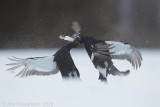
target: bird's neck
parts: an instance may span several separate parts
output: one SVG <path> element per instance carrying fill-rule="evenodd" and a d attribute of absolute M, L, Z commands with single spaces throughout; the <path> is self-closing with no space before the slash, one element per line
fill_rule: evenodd
<path fill-rule="evenodd" d="M 72 43 L 68 43 L 68 44 L 64 46 L 64 50 L 65 48 L 68 52 L 69 51 L 73 48 L 75 48 L 74 42 L 70 42 Z"/>
<path fill-rule="evenodd" d="M 82 41 L 80 42 L 83 43 L 84 43 L 85 47 L 86 50 L 89 56 L 90 58 L 91 56 L 92 52 L 91 48 L 92 49 L 91 45 L 93 45 L 96 41 L 96 39 L 92 37 L 86 36 L 81 36 Z"/>

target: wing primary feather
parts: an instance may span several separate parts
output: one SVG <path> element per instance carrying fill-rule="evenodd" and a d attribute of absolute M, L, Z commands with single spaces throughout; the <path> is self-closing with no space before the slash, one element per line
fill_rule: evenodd
<path fill-rule="evenodd" d="M 20 78 L 24 77 L 25 72 L 23 72 L 20 77 L 22 77 Z"/>
<path fill-rule="evenodd" d="M 105 45 L 94 46 L 98 49 L 101 48 L 108 49 L 110 46 L 103 44 Z"/>
<path fill-rule="evenodd" d="M 134 61 L 136 66 L 136 70 L 138 67 L 137 59 L 134 53 Z"/>
<path fill-rule="evenodd" d="M 135 64 L 135 62 L 132 55 L 132 63 L 134 70 L 136 66 Z"/>
<path fill-rule="evenodd" d="M 107 59 L 111 59 L 111 57 L 109 56 L 104 55 L 99 53 L 95 53 L 95 57 L 96 56 L 100 58 Z"/>
<path fill-rule="evenodd" d="M 96 51 L 99 53 L 106 55 L 114 54 L 114 52 L 108 52 L 100 51 Z"/>
<path fill-rule="evenodd" d="M 94 45 L 97 47 L 109 47 L 113 45 L 114 44 L 108 44 L 98 43 Z"/>
<path fill-rule="evenodd" d="M 115 48 L 115 46 L 110 47 L 108 48 L 109 50 Z"/>
<path fill-rule="evenodd" d="M 20 58 L 18 58 L 14 56 L 11 56 L 14 58 L 19 60 L 23 60 Z"/>
<path fill-rule="evenodd" d="M 140 50 L 138 50 L 134 48 L 133 50 L 134 52 L 133 53 L 135 57 L 139 68 L 140 68 L 141 64 L 142 57 L 139 51 Z"/>
<path fill-rule="evenodd" d="M 141 60 L 143 60 L 142 56 L 139 50 L 137 50 L 137 54 L 138 54 Z"/>
<path fill-rule="evenodd" d="M 10 63 L 8 64 L 4 64 L 7 65 L 19 65 L 16 63 Z"/>
<path fill-rule="evenodd" d="M 7 69 L 7 71 L 14 70 L 21 67 L 22 66 L 24 65 L 18 65 L 16 66 L 15 66 L 11 68 Z"/>
<path fill-rule="evenodd" d="M 8 58 L 8 59 L 17 63 L 19 62 L 19 63 L 23 60 L 20 60 Z"/>
<path fill-rule="evenodd" d="M 16 77 L 21 75 L 22 73 L 23 75 L 23 71 L 24 73 L 27 68 L 25 66 L 16 76 Z"/>
<path fill-rule="evenodd" d="M 138 60 L 139 68 L 141 67 L 141 59 L 139 55 L 137 59 Z"/>
<path fill-rule="evenodd" d="M 109 51 L 108 47 L 107 49 L 103 48 L 95 48 L 95 50 L 104 51 Z"/>

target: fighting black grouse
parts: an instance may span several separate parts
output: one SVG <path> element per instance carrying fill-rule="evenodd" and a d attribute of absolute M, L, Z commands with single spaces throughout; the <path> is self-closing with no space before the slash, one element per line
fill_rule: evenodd
<path fill-rule="evenodd" d="M 129 74 L 130 72 L 129 70 L 125 71 L 119 71 L 113 64 L 112 59 L 126 60 L 130 62 L 133 66 L 136 69 L 141 66 L 142 57 L 140 51 L 131 45 L 127 43 L 122 42 L 110 41 L 98 40 L 92 37 L 86 36 L 80 36 L 80 30 L 81 30 L 80 26 L 78 22 L 73 22 L 72 24 L 72 28 L 74 31 L 75 32 L 72 37 L 68 36 L 61 35 L 61 37 L 59 38 L 69 41 L 77 41 L 81 43 L 84 43 L 85 48 L 96 69 L 99 71 L 99 78 L 102 82 L 103 81 L 107 82 L 107 78 L 108 74 L 114 75 L 114 76 L 118 75 L 121 76 L 125 76 Z"/>

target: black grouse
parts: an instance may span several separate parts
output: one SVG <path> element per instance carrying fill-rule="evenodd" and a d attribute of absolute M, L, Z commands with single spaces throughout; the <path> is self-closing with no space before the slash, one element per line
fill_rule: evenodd
<path fill-rule="evenodd" d="M 25 76 L 38 75 L 42 75 L 42 76 L 54 74 L 58 73 L 60 71 L 62 78 L 68 77 L 71 78 L 79 78 L 80 76 L 79 72 L 74 63 L 72 59 L 70 54 L 70 50 L 73 48 L 75 48 L 80 44 L 76 41 L 75 41 L 66 45 L 57 51 L 53 56 L 37 57 L 28 58 L 22 59 L 14 57 L 11 59 L 12 58 L 8 58 L 12 61 L 14 61 L 14 63 L 6 64 L 9 65 L 15 66 L 7 70 L 14 70 L 22 66 L 24 66 L 23 70 L 22 70 L 15 76 L 27 77 Z"/>
<path fill-rule="evenodd" d="M 73 22 L 72 24 L 72 28 L 75 32 L 72 37 L 68 36 L 61 35 L 61 37 L 60 38 L 65 40 L 72 41 L 77 41 L 81 43 L 84 43 L 85 48 L 96 69 L 99 71 L 99 78 L 102 82 L 103 81 L 107 82 L 107 78 L 108 74 L 114 75 L 114 76 L 118 75 L 121 76 L 125 76 L 129 74 L 130 72 L 129 70 L 122 72 L 117 69 L 113 64 L 112 59 L 126 60 L 132 63 L 133 67 L 137 69 L 137 68 L 141 66 L 142 57 L 141 54 L 138 49 L 135 48 L 131 45 L 127 43 L 112 41 L 110 41 L 98 40 L 92 37 L 86 36 L 80 36 L 80 31 L 81 29 L 79 24 L 77 23 L 79 22 Z"/>

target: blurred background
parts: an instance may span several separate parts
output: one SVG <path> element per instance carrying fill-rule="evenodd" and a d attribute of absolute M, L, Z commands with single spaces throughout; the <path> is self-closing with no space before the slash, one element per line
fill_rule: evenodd
<path fill-rule="evenodd" d="M 160 74 L 159 66 L 160 52 L 160 0 L 0 0 L 0 69 L 0 107 L 69 107 L 93 107 L 105 107 L 106 105 L 110 107 L 160 107 L 160 85 L 158 85 L 160 80 L 159 76 Z M 53 55 L 57 49 L 69 42 L 58 39 L 60 34 L 72 35 L 74 33 L 71 28 L 72 21 L 78 21 L 81 25 L 82 29 L 81 33 L 85 36 L 91 36 L 103 40 L 111 40 L 128 42 L 140 50 L 142 54 L 143 60 L 141 68 L 137 70 L 133 69 L 130 63 L 126 61 L 119 61 L 113 60 L 115 66 L 122 71 L 131 70 L 130 76 L 123 77 L 108 75 L 108 84 L 101 83 L 98 79 L 99 74 L 93 65 L 85 50 L 72 50 L 71 55 L 75 64 L 80 72 L 81 78 L 82 81 L 63 81 L 60 74 L 49 76 L 31 76 L 27 78 L 15 78 L 15 76 L 22 68 L 10 72 L 5 70 L 11 67 L 4 65 L 12 62 L 8 59 L 12 56 L 20 57 L 21 58 L 45 56 Z"/>
<path fill-rule="evenodd" d="M 63 46 L 67 41 L 60 40 L 59 37 L 60 34 L 65 34 L 72 35 L 71 24 L 72 21 L 77 21 L 81 24 L 82 30 L 82 35 L 89 36 L 104 40 L 112 40 L 128 42 L 133 45 L 139 48 L 160 48 L 160 42 L 159 44 L 160 36 L 160 0 L 1 0 L 0 3 L 0 49 L 4 49 L 9 48 L 9 49 L 16 48 L 20 49 L 23 48 L 55 48 Z"/>

